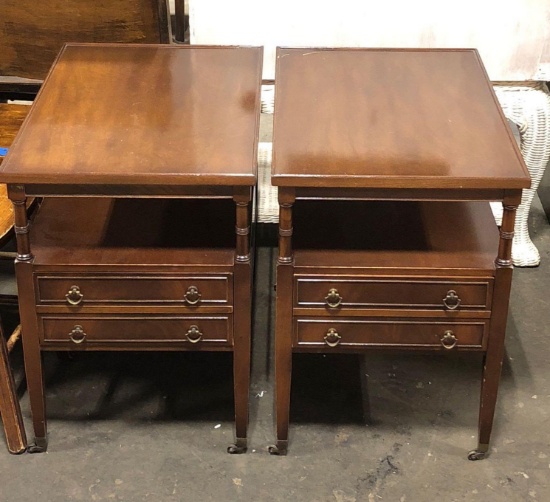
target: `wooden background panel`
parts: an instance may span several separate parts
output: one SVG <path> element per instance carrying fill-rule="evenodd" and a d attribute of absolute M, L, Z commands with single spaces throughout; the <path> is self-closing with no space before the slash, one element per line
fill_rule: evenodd
<path fill-rule="evenodd" d="M 0 19 L 0 76 L 7 76 L 43 80 L 64 42 L 102 42 L 151 43 L 168 42 L 167 7 L 166 0 L 92 0 L 45 0 L 38 2 L 31 0 L 2 0 Z"/>

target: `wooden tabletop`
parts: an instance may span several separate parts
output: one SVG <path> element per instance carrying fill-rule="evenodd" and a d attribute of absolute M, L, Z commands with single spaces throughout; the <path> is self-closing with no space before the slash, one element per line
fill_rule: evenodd
<path fill-rule="evenodd" d="M 0 168 L 0 182 L 42 184 L 254 185 L 256 177 L 262 55 L 262 48 L 99 44 L 69 44 L 61 52 L 38 96 L 27 119 Z"/>
<path fill-rule="evenodd" d="M 417 49 L 314 49 L 278 48 L 277 54 L 272 181 L 274 185 L 304 187 L 416 188 L 444 189 L 449 188 L 509 189 L 530 187 L 529 175 L 505 118 L 498 104 L 477 52 L 472 49 L 427 50 Z"/>

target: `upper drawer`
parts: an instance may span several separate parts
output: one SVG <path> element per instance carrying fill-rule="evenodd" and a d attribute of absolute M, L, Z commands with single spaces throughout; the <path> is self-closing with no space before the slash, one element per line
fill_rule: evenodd
<path fill-rule="evenodd" d="M 476 279 L 462 278 L 450 280 L 433 278 L 383 278 L 321 277 L 317 278 L 297 276 L 296 283 L 295 306 L 317 308 L 324 306 L 331 310 L 342 308 L 364 309 L 383 308 L 459 310 L 464 309 L 489 310 L 491 305 L 492 287 L 492 278 Z"/>
<path fill-rule="evenodd" d="M 97 275 L 93 276 L 52 276 L 38 275 L 36 279 L 37 302 L 42 305 L 80 305 L 122 304 L 129 303 L 137 304 L 144 303 L 171 303 L 192 306 L 208 305 L 213 306 L 222 306 L 232 304 L 232 288 L 230 275 L 203 276 L 148 276 L 144 275 L 134 276 Z"/>

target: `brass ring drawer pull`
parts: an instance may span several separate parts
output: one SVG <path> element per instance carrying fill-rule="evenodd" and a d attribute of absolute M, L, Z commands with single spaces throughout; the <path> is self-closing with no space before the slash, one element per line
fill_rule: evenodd
<path fill-rule="evenodd" d="M 332 347 L 336 347 L 339 343 L 341 339 L 341 337 L 334 328 L 330 328 L 324 338 L 325 343 L 329 346 Z"/>
<path fill-rule="evenodd" d="M 343 299 L 340 294 L 339 294 L 337 289 L 333 288 L 331 288 L 328 293 L 328 294 L 325 298 L 325 300 L 328 306 L 332 308 L 335 308 L 341 305 Z"/>
<path fill-rule="evenodd" d="M 184 300 L 190 305 L 193 305 L 198 304 L 201 298 L 201 294 L 196 286 L 189 286 L 184 296 Z"/>
<path fill-rule="evenodd" d="M 69 333 L 69 337 L 72 342 L 76 344 L 80 344 L 81 343 L 85 340 L 86 336 L 86 334 L 83 330 L 82 326 L 80 325 L 75 325 L 71 332 Z"/>
<path fill-rule="evenodd" d="M 203 334 L 199 330 L 198 326 L 194 325 L 191 325 L 186 334 L 186 339 L 187 337 L 188 341 L 194 344 L 199 342 L 202 338 Z"/>
<path fill-rule="evenodd" d="M 446 296 L 443 300 L 443 302 L 446 308 L 450 310 L 454 310 L 458 308 L 460 306 L 461 300 L 457 294 L 455 290 L 449 290 L 446 295 Z"/>
<path fill-rule="evenodd" d="M 441 339 L 441 343 L 444 348 L 450 350 L 454 348 L 457 344 L 458 340 L 457 338 L 451 330 L 447 330 Z"/>
<path fill-rule="evenodd" d="M 83 295 L 77 285 L 73 285 L 65 296 L 68 303 L 72 305 L 77 305 L 81 303 L 83 299 Z"/>

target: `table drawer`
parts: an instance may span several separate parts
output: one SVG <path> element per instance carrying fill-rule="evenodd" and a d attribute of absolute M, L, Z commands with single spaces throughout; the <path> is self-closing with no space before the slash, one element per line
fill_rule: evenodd
<path fill-rule="evenodd" d="M 296 277 L 295 306 L 305 308 L 310 307 L 314 308 L 325 307 L 330 310 L 350 308 L 357 309 L 387 308 L 459 310 L 463 309 L 490 310 L 492 291 L 492 279 L 474 280 L 449 280 L 429 278 L 425 279 L 355 278 L 324 278 Z"/>
<path fill-rule="evenodd" d="M 36 279 L 37 300 L 39 305 L 74 305 L 83 306 L 88 305 L 131 304 L 178 304 L 190 306 L 223 306 L 232 304 L 232 284 L 230 275 L 200 276 L 164 276 L 130 275 L 118 276 L 112 275 L 80 276 L 46 276 L 38 275 Z"/>
<path fill-rule="evenodd" d="M 329 320 L 307 319 L 297 318 L 295 322 L 296 343 L 298 347 L 324 348 L 328 351 L 338 348 L 362 348 L 360 347 L 439 349 L 443 350 L 485 348 L 485 344 L 488 322 L 481 320 L 476 320 L 460 322 L 436 322 L 432 320 L 380 319 L 340 319 Z"/>
<path fill-rule="evenodd" d="M 100 315 L 66 316 L 44 315 L 39 318 L 42 341 L 67 344 L 76 348 L 94 344 L 117 343 L 121 342 L 130 343 L 156 342 L 186 344 L 197 347 L 213 344 L 222 344 L 226 345 L 232 343 L 232 316 L 149 316 L 145 317 L 131 316 Z"/>

